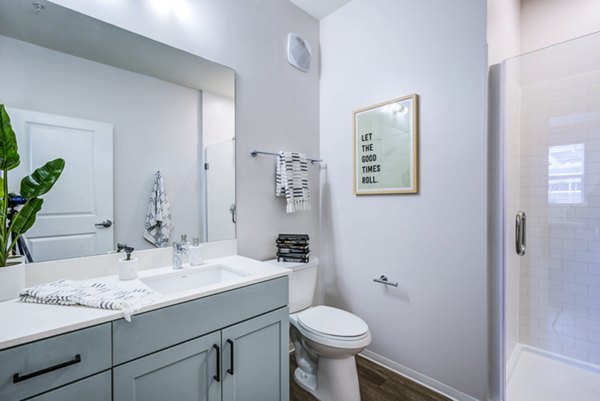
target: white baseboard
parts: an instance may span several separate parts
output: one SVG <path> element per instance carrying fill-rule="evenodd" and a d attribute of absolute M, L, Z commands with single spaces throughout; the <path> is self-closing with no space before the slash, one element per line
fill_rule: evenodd
<path fill-rule="evenodd" d="M 373 362 L 397 373 L 430 389 L 456 401 L 477 401 L 476 399 L 440 382 L 404 366 L 390 360 L 369 350 L 364 350 L 360 355 Z"/>

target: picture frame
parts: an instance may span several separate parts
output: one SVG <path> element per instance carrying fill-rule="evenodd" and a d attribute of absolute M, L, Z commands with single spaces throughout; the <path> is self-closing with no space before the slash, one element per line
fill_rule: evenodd
<path fill-rule="evenodd" d="M 411 94 L 357 110 L 353 112 L 353 191 L 355 195 L 408 194 L 418 194 L 418 94 Z"/>

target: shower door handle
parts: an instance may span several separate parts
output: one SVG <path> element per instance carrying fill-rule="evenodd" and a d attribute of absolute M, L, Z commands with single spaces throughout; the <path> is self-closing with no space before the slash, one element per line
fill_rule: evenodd
<path fill-rule="evenodd" d="M 516 214 L 515 221 L 515 241 L 516 251 L 517 255 L 521 256 L 525 255 L 526 249 L 526 216 L 525 212 L 520 211 Z"/>
<path fill-rule="evenodd" d="M 234 203 L 230 206 L 229 211 L 231 215 L 231 219 L 233 224 L 236 224 L 237 216 L 237 210 L 236 203 Z"/>

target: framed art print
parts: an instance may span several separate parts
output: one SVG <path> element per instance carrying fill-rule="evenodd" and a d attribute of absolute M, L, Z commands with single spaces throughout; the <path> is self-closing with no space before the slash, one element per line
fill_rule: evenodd
<path fill-rule="evenodd" d="M 413 94 L 358 110 L 353 113 L 354 123 L 354 195 L 385 194 L 413 194 L 418 192 L 418 95 Z"/>

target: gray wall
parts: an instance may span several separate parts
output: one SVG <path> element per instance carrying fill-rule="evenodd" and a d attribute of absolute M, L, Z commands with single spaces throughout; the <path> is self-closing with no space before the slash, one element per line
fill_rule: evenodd
<path fill-rule="evenodd" d="M 480 400 L 486 397 L 487 350 L 486 337 L 486 131 L 485 127 L 486 55 L 486 2 L 474 0 L 441 1 L 377 0 L 354 0 L 321 21 L 322 65 L 320 91 L 321 156 L 327 163 L 327 171 L 322 180 L 321 291 L 325 303 L 345 308 L 366 320 L 374 336 L 369 350 L 389 365 L 420 374 Z M 352 110 L 416 92 L 420 97 L 420 191 L 418 195 L 354 196 L 352 192 Z M 383 273 L 399 283 L 399 288 L 385 288 L 371 281 Z"/>
<path fill-rule="evenodd" d="M 183 2 L 188 10 L 174 9 L 162 13 L 152 8 L 152 2 L 107 2 L 103 0 L 57 0 L 53 2 L 84 12 L 92 16 L 236 69 L 236 127 L 237 175 L 236 192 L 238 212 L 237 234 L 239 239 L 239 254 L 260 259 L 272 258 L 274 254 L 274 240 L 278 232 L 307 232 L 311 237 L 313 251 L 318 252 L 318 207 L 319 192 L 317 167 L 312 168 L 312 183 L 313 211 L 286 215 L 284 200 L 274 197 L 274 183 L 275 159 L 268 157 L 254 159 L 249 155 L 252 149 L 272 151 L 285 150 L 305 152 L 311 157 L 317 157 L 319 150 L 319 79 L 318 22 L 286 0 L 202 0 Z M 308 75 L 288 65 L 286 55 L 287 35 L 290 31 L 303 36 L 311 43 L 314 52 L 313 67 Z"/>
<path fill-rule="evenodd" d="M 521 0 L 521 11 L 520 27 L 521 45 L 520 54 L 522 54 L 596 32 L 600 31 L 600 10 L 597 0 Z"/>
<path fill-rule="evenodd" d="M 202 170 L 198 167 L 202 150 L 200 146 L 200 92 L 195 90 L 76 57 L 5 37 L 0 36 L 0 75 L 5 78 L 0 81 L 0 92 L 3 102 L 12 107 L 41 112 L 110 123 L 114 125 L 114 241 L 127 243 L 137 249 L 154 248 L 143 236 L 145 217 L 155 172 L 161 170 L 171 205 L 175 224 L 171 239 L 176 241 L 183 232 L 190 238 L 202 232 L 201 209 L 204 203 L 200 195 Z"/>
<path fill-rule="evenodd" d="M 490 66 L 508 58 L 516 56 L 520 54 L 521 42 L 520 28 L 521 20 L 521 0 L 487 0 L 488 13 L 487 21 L 488 63 Z"/>

